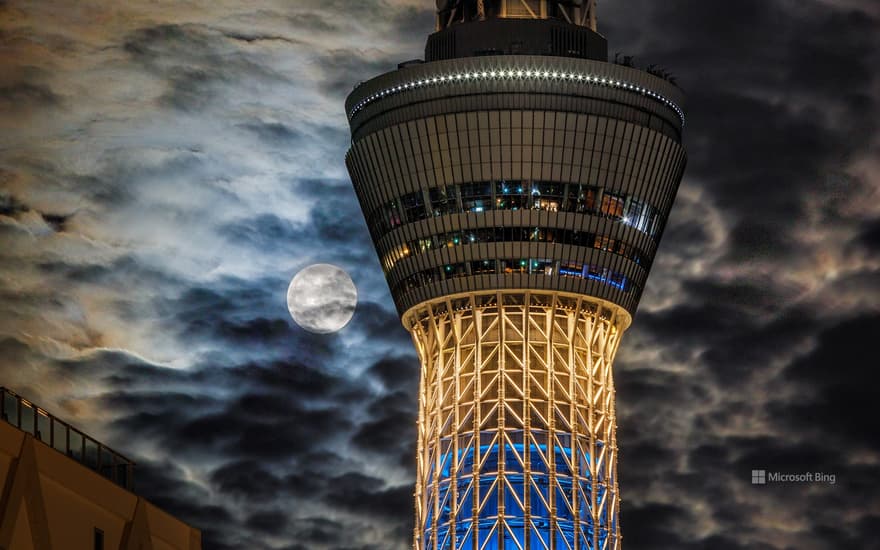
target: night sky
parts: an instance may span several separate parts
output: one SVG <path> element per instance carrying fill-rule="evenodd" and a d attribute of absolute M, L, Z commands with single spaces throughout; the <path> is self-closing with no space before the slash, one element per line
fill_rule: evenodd
<path fill-rule="evenodd" d="M 418 363 L 410 339 L 397 318 L 343 162 L 349 138 L 342 101 L 356 83 L 419 56 L 434 22 L 431 0 L 153 1 L 0 1 L 0 382 L 137 460 L 136 491 L 204 532 L 204 549 L 404 550 L 411 544 Z M 624 545 L 627 550 L 880 549 L 880 439 L 877 425 L 880 370 L 880 3 L 875 0 L 606 0 L 600 4 L 600 28 L 615 51 L 670 69 L 688 95 L 685 137 L 690 161 L 640 308 L 621 346 L 616 367 Z M 315 335 L 296 327 L 285 308 L 286 287 L 297 270 L 314 263 L 333 263 L 349 271 L 359 291 L 358 309 L 349 326 L 337 334 Z M 838 483 L 750 485 L 752 470 L 835 473 Z"/>

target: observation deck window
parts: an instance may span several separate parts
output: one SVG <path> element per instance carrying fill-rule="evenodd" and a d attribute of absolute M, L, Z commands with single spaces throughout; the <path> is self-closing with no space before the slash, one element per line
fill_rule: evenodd
<path fill-rule="evenodd" d="M 522 182 L 516 181 L 501 181 L 496 183 L 496 208 L 502 210 L 517 210 L 529 208 L 529 196 L 524 187 Z"/>
<path fill-rule="evenodd" d="M 473 183 L 461 185 L 461 192 L 462 206 L 465 212 L 483 212 L 493 209 L 492 198 L 492 188 L 489 182 Z"/>
<path fill-rule="evenodd" d="M 622 218 L 624 213 L 625 197 L 616 194 L 605 192 L 602 197 L 601 213 L 607 216 L 619 218 Z"/>
<path fill-rule="evenodd" d="M 565 194 L 565 184 L 546 182 L 539 182 L 533 184 L 531 193 L 533 200 L 533 208 L 536 209 L 556 212 L 560 210 L 564 202 Z"/>
<path fill-rule="evenodd" d="M 400 215 L 399 209 L 396 201 L 391 201 L 384 207 L 384 220 L 390 228 L 394 228 L 403 224 L 403 221 Z"/>
<path fill-rule="evenodd" d="M 533 259 L 530 263 L 530 273 L 533 274 L 554 275 L 554 269 L 555 261 L 551 259 Z"/>
<path fill-rule="evenodd" d="M 457 198 L 457 189 L 455 185 L 443 186 L 430 189 L 429 196 L 431 203 L 431 209 L 434 216 L 439 216 L 456 213 L 460 210 Z"/>
<path fill-rule="evenodd" d="M 504 259 L 500 261 L 503 273 L 528 273 L 529 263 L 529 259 Z"/>
<path fill-rule="evenodd" d="M 650 234 L 655 234 L 658 217 L 656 209 L 644 202 L 631 198 L 623 221 L 640 231 Z"/>
<path fill-rule="evenodd" d="M 424 198 L 421 191 L 417 191 L 403 196 L 401 200 L 404 208 L 406 219 L 410 223 L 424 219 L 428 217 L 427 211 L 425 207 Z"/>
<path fill-rule="evenodd" d="M 496 274 L 496 264 L 495 260 L 483 260 L 481 261 L 475 261 L 471 263 L 471 271 L 473 275 Z"/>

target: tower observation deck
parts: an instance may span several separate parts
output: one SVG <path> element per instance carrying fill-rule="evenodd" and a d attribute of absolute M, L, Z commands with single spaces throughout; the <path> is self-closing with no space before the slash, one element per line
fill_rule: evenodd
<path fill-rule="evenodd" d="M 402 322 L 412 335 L 421 363 L 414 543 L 415 550 L 608 550 L 621 548 L 613 362 L 621 337 L 635 313 L 687 160 L 680 140 L 684 123 L 681 90 L 665 80 L 636 69 L 608 63 L 606 40 L 595 31 L 595 2 L 526 0 L 438 1 L 436 32 L 428 38 L 424 63 L 409 63 L 357 86 L 345 102 L 353 139 L 345 160 Z"/>

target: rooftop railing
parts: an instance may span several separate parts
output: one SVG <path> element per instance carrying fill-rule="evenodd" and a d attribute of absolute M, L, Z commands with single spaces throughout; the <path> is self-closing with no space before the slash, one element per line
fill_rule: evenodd
<path fill-rule="evenodd" d="M 0 413 L 2 420 L 23 431 L 32 435 L 38 440 L 93 470 L 126 490 L 132 490 L 134 462 L 67 423 L 55 417 L 37 405 L 4 387 L 0 387 Z"/>

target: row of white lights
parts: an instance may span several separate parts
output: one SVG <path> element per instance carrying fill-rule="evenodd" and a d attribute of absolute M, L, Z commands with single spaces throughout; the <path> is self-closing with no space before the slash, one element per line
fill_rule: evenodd
<path fill-rule="evenodd" d="M 366 97 L 353 107 L 349 115 L 349 119 L 370 104 L 383 98 L 403 92 L 419 88 L 452 83 L 485 80 L 541 79 L 577 82 L 601 86 L 607 86 L 627 90 L 650 97 L 673 109 L 678 114 L 684 126 L 685 118 L 682 109 L 676 104 L 662 95 L 651 90 L 628 82 L 592 75 L 566 72 L 516 69 L 518 70 L 502 70 L 478 71 L 445 75 L 415 80 L 386 89 Z"/>

